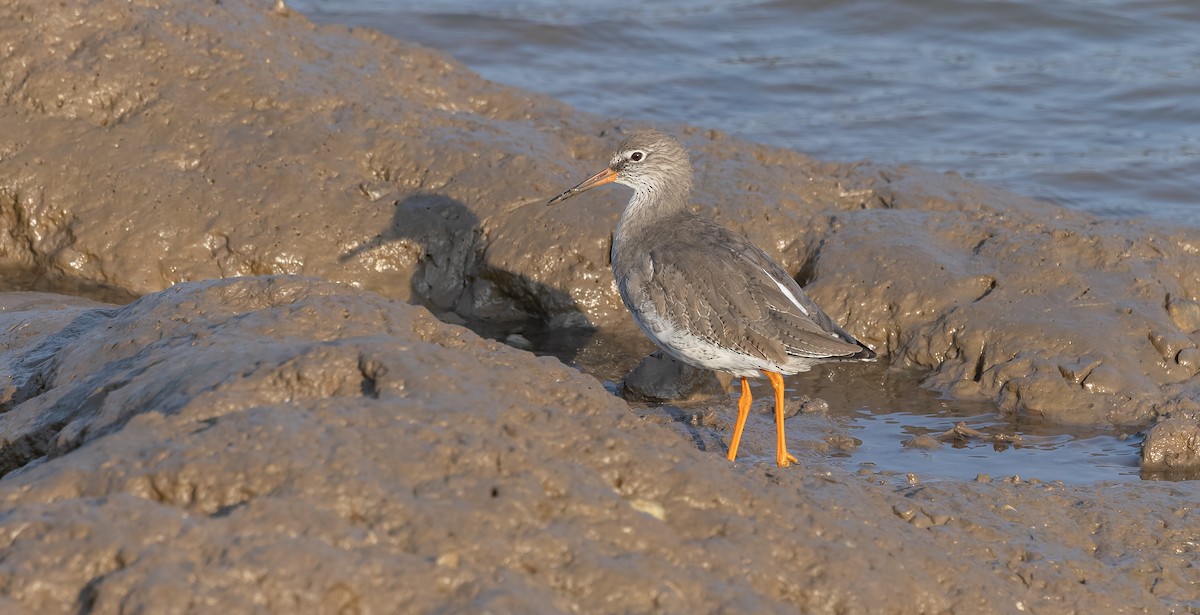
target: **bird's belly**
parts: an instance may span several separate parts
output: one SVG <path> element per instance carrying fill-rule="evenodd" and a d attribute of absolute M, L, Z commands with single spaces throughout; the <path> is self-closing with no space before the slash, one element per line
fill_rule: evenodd
<path fill-rule="evenodd" d="M 762 370 L 784 373 L 793 373 L 797 371 L 794 366 L 782 366 L 762 358 L 750 356 L 721 346 L 714 342 L 680 329 L 668 321 L 651 313 L 631 311 L 637 323 L 643 332 L 660 348 L 678 361 L 703 369 L 727 372 L 739 377 L 759 378 L 763 376 Z"/>

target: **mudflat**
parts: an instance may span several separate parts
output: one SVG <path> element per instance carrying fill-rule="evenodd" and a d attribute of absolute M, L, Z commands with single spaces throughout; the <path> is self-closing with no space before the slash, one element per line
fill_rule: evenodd
<path fill-rule="evenodd" d="M 593 331 L 575 344 L 578 363 L 596 368 L 595 339 L 646 351 L 614 290 L 606 256 L 620 197 L 588 194 L 569 207 L 546 209 L 544 200 L 585 175 L 633 124 L 578 113 L 558 102 L 483 80 L 445 56 L 365 30 L 315 26 L 279 2 L 95 2 L 84 6 L 0 0 L 0 92 L 0 273 L 0 452 L 0 603 L 6 612 L 568 612 L 1186 612 L 1200 607 L 1193 482 L 1151 482 L 1073 486 L 1024 480 L 922 481 L 838 469 L 822 445 L 802 446 L 796 468 L 724 461 L 733 408 L 721 395 L 692 414 L 628 406 L 590 373 L 479 336 L 454 322 L 541 322 L 552 332 Z M 919 169 L 826 163 L 693 127 L 675 126 L 697 163 L 697 206 L 768 250 L 830 314 L 895 368 L 920 372 L 924 386 L 955 399 L 994 402 L 1006 413 L 1072 424 L 1147 428 L 1146 468 L 1174 472 L 1195 471 L 1200 357 L 1200 231 L 1145 222 L 1106 220 Z M 754 417 L 744 446 L 769 449 L 770 419 Z M 792 433 L 824 420 L 817 410 L 793 418 Z M 851 373 L 832 386 L 855 387 Z"/>

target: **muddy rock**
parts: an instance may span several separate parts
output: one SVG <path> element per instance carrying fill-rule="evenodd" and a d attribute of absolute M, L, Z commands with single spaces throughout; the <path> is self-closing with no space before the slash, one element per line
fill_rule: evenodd
<path fill-rule="evenodd" d="M 1166 308 L 1172 320 L 1182 331 L 1190 333 L 1200 330 L 1200 303 L 1194 300 L 1177 297 L 1167 297 Z"/>
<path fill-rule="evenodd" d="M 1194 392 L 1190 368 L 1178 364 L 1174 356 L 1198 342 L 1191 332 L 1178 328 L 1163 305 L 1166 297 L 1198 290 L 1183 270 L 1196 259 L 1191 247 L 1195 233 L 1110 222 L 970 186 L 952 177 L 910 175 L 897 182 L 902 192 L 890 201 L 891 208 L 843 216 L 837 239 L 826 241 L 817 282 L 809 289 L 819 301 L 853 300 L 856 317 L 878 325 L 889 337 L 871 340 L 898 360 L 930 369 L 929 385 L 961 397 L 995 398 L 1005 410 L 1039 415 L 1067 423 L 1141 423 L 1167 407 L 1185 402 Z M 825 258 L 841 265 L 826 275 Z"/>
<path fill-rule="evenodd" d="M 922 434 L 912 439 L 904 441 L 903 445 L 905 448 L 926 449 L 932 450 L 941 447 L 942 443 L 930 434 Z"/>
<path fill-rule="evenodd" d="M 8 606 L 34 613 L 168 611 L 359 612 L 809 612 L 1136 613 L 1176 608 L 1199 599 L 1194 571 L 1185 564 L 1195 536 L 1194 497 L 1169 485 L 1078 487 L 1021 482 L 914 484 L 873 475 L 847 476 L 822 471 L 819 453 L 799 447 L 802 466 L 783 471 L 767 463 L 728 463 L 719 451 L 702 451 L 667 427 L 640 419 L 589 375 L 437 321 L 427 310 L 347 286 L 285 275 L 183 284 L 121 306 L 34 305 L 2 314 L 0 363 L 23 382 L 37 382 L 20 397 L 6 396 L 0 422 L 0 582 Z M 768 457 L 769 421 L 765 415 L 748 426 L 747 454 Z M 816 413 L 793 420 L 824 420 Z"/>
<path fill-rule="evenodd" d="M 607 278 L 586 275 L 589 265 L 573 253 L 601 247 L 581 243 L 577 229 L 591 224 L 591 215 L 579 210 L 548 216 L 541 206 L 577 153 L 591 157 L 579 140 L 602 130 L 600 122 L 573 116 L 561 103 L 485 82 L 447 57 L 367 30 L 315 26 L 296 12 L 275 10 L 269 1 L 135 3 L 101 2 L 71 7 L 32 1 L 0 1 L 0 36 L 11 52 L 0 57 L 0 93 L 7 112 L 0 116 L 0 267 L 34 274 L 38 287 L 100 285 L 131 297 L 187 280 L 270 273 L 317 275 L 479 317 L 543 316 L 577 310 L 576 301 L 608 292 Z M 542 283 L 539 277 L 566 270 L 575 282 L 566 288 Z M 520 245 L 519 251 L 487 250 L 491 246 Z"/>
<path fill-rule="evenodd" d="M 1200 410 L 1173 412 L 1160 419 L 1148 432 L 1142 450 L 1142 468 L 1146 472 L 1200 476 Z"/>
<path fill-rule="evenodd" d="M 722 382 L 718 375 L 708 370 L 701 370 L 679 362 L 666 355 L 660 350 L 653 353 L 644 359 L 637 367 L 622 379 L 620 391 L 621 396 L 630 401 L 653 402 L 684 400 L 724 395 L 727 382 Z"/>

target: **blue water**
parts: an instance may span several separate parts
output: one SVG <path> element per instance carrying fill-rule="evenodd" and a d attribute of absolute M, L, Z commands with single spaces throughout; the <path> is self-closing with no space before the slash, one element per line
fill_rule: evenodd
<path fill-rule="evenodd" d="M 850 413 L 854 416 L 848 421 L 849 433 L 862 444 L 845 455 L 848 462 L 862 468 L 915 474 L 922 480 L 949 478 L 968 480 L 983 475 L 996 479 L 1016 477 L 1077 484 L 1119 480 L 1136 480 L 1141 476 L 1140 461 L 1142 438 L 1141 434 L 1123 434 L 1111 430 L 1070 428 L 1059 425 L 1023 426 L 1014 418 L 991 412 L 975 415 L 964 415 L 954 409 L 954 404 L 942 403 L 914 411 L 891 412 L 877 408 L 861 408 Z M 987 435 L 1019 436 L 1019 441 L 1011 443 L 975 438 L 940 439 L 941 444 L 933 448 L 907 447 L 906 443 L 926 433 L 937 439 L 960 422 Z"/>
<path fill-rule="evenodd" d="M 317 21 L 371 26 L 394 36 L 444 50 L 490 79 L 555 96 L 578 108 L 625 120 L 657 124 L 684 123 L 719 129 L 741 138 L 793 148 L 822 159 L 907 163 L 959 174 L 1021 193 L 1111 217 L 1147 217 L 1200 226 L 1200 18 L 1200 1 L 1066 0 L 1052 1 L 848 0 L 813 2 L 714 0 L 666 0 L 638 3 L 584 2 L 580 0 L 454 0 L 414 2 L 371 0 L 294 0 L 288 4 Z"/>
<path fill-rule="evenodd" d="M 845 434 L 854 439 L 857 446 L 829 451 L 830 462 L 848 469 L 914 475 L 921 481 L 942 479 L 971 480 L 982 474 L 997 479 L 1014 477 L 1078 484 L 1141 479 L 1140 469 L 1141 433 L 1104 427 L 1066 426 L 1032 416 L 1004 413 L 987 401 L 947 400 L 919 386 L 920 373 L 874 365 L 843 364 L 823 367 L 787 378 L 790 396 L 807 395 L 825 400 L 830 407 L 823 415 L 841 426 Z M 798 417 L 789 421 L 789 438 L 821 438 L 821 428 Z M 944 435 L 961 423 L 985 436 L 952 438 Z M 905 445 L 925 433 L 942 443 L 928 448 Z M 759 398 L 772 396 L 768 386 L 755 382 Z M 849 379 L 857 383 L 853 388 L 837 384 Z M 1014 442 L 996 441 L 995 436 L 1014 438 Z"/>

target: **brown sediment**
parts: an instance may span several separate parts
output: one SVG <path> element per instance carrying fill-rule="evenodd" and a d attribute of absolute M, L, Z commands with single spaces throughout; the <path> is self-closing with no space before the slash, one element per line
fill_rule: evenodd
<path fill-rule="evenodd" d="M 853 448 L 853 437 L 819 410 L 792 416 L 789 438 L 802 467 L 784 470 L 723 460 L 733 406 L 724 398 L 688 411 L 661 405 L 632 410 L 590 376 L 437 321 L 421 306 L 470 320 L 545 322 L 551 328 L 595 328 L 574 350 L 581 356 L 636 332 L 613 288 L 606 255 L 620 195 L 584 194 L 573 207 L 546 209 L 544 200 L 602 160 L 622 130 L 545 98 L 486 82 L 445 56 L 365 30 L 314 26 L 299 14 L 248 1 L 71 4 L 0 1 L 0 95 L 0 271 L 9 272 L 2 287 L 77 292 L 124 307 L 25 294 L 0 296 L 0 604 L 34 612 L 156 611 L 190 602 L 195 610 L 340 611 L 817 612 L 1153 612 L 1196 603 L 1194 497 L 1167 483 L 1069 487 L 1023 481 L 903 482 L 878 474 L 851 475 L 823 463 L 832 448 Z M 922 170 L 827 163 L 683 126 L 697 163 L 697 205 L 777 256 L 832 316 L 894 363 L 924 371 L 926 385 L 960 399 L 996 400 L 1004 410 L 1079 424 L 1140 424 L 1197 409 L 1200 237 L 1195 230 L 1104 220 Z M 771 418 L 753 412 L 742 444 L 748 452 L 771 451 Z M 1187 437 L 1162 439 L 1162 460 L 1186 460 Z"/>
<path fill-rule="evenodd" d="M 330 282 L 275 276 L 183 284 L 123 306 L 16 310 L 0 314 L 4 363 L 17 390 L 40 382 L 0 417 L 5 444 L 0 460 L 0 550 L 6 601 L 34 612 L 159 611 L 190 603 L 197 611 L 238 610 L 250 603 L 267 612 L 392 612 L 471 611 L 696 612 L 735 608 L 749 612 L 1149 612 L 1196 599 L 1195 571 L 1185 563 L 1196 530 L 1191 492 L 1166 483 L 1073 487 L 1014 479 L 979 483 L 899 481 L 880 474 L 853 475 L 828 469 L 816 438 L 837 428 L 820 412 L 793 417 L 803 441 L 791 443 L 801 467 L 784 470 L 765 463 L 730 464 L 711 445 L 728 403 L 667 425 L 641 420 L 596 380 L 566 366 L 441 323 L 424 309 Z M 753 417 L 764 425 L 746 445 L 770 455 L 770 416 Z M 690 429 L 701 440 L 673 435 Z"/>
<path fill-rule="evenodd" d="M 1142 450 L 1142 468 L 1145 473 L 1170 477 L 1200 478 L 1200 412 L 1190 411 L 1172 412 L 1162 418 L 1148 431 Z"/>

